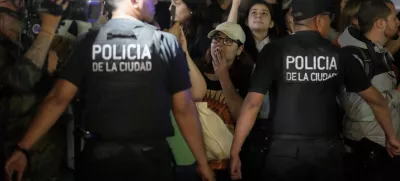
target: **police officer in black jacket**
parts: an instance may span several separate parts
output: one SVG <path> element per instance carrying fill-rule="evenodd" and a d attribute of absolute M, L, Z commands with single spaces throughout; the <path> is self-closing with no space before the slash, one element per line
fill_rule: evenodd
<path fill-rule="evenodd" d="M 253 125 L 262 102 L 263 97 L 267 91 L 272 90 L 275 102 L 275 109 L 272 115 L 272 140 L 266 154 L 263 174 L 264 180 L 273 181 L 338 181 L 343 180 L 342 159 L 343 145 L 339 140 L 339 131 L 337 126 L 338 114 L 336 97 L 340 87 L 344 84 L 348 92 L 356 92 L 369 104 L 386 133 L 388 141 L 389 150 L 399 153 L 399 144 L 395 138 L 388 106 L 383 97 L 371 84 L 359 62 L 351 59 L 344 60 L 337 47 L 324 38 L 330 29 L 331 18 L 330 7 L 328 0 L 297 0 L 292 2 L 292 12 L 295 22 L 296 34 L 268 44 L 264 47 L 254 73 L 248 95 L 245 100 L 238 120 L 231 152 L 231 179 L 237 179 L 241 178 L 239 151 L 245 139 Z"/>
<path fill-rule="evenodd" d="M 29 130 L 19 144 L 19 148 L 7 162 L 6 171 L 10 175 L 16 171 L 21 176 L 27 164 L 27 158 L 25 154 L 55 122 L 68 105 L 79 89 L 85 99 L 85 108 L 84 117 L 85 129 L 89 131 L 83 152 L 83 181 L 111 180 L 174 181 L 173 158 L 165 138 L 174 135 L 169 115 L 171 106 L 183 134 L 197 160 L 198 168 L 204 179 L 211 181 L 215 180 L 213 173 L 207 162 L 198 115 L 189 91 L 191 86 L 188 67 L 184 53 L 173 35 L 159 31 L 153 26 L 143 22 L 153 22 L 155 0 L 107 0 L 114 9 L 112 17 L 100 30 L 90 32 L 81 39 L 70 56 L 55 86 L 44 101 Z"/>

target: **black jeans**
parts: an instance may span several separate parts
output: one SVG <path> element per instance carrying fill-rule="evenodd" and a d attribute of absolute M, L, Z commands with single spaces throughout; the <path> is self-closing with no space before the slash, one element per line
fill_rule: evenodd
<path fill-rule="evenodd" d="M 79 178 L 83 178 L 82 180 L 87 181 L 110 180 L 119 180 L 134 181 L 138 180 L 143 181 L 175 181 L 174 161 L 169 146 L 166 141 L 163 141 L 155 143 L 139 144 L 133 143 L 118 143 L 96 142 L 92 142 L 86 143 L 82 155 L 82 169 Z"/>
<path fill-rule="evenodd" d="M 353 152 L 348 154 L 345 160 L 346 169 L 347 173 L 346 178 L 348 181 L 352 180 L 373 181 L 384 181 L 397 180 L 399 176 L 398 177 L 398 173 L 400 166 L 400 157 L 391 158 L 387 152 L 385 147 L 374 142 L 366 138 L 361 139 L 363 140 L 358 141 L 346 140 L 346 144 L 352 148 Z"/>
<path fill-rule="evenodd" d="M 265 181 L 343 181 L 343 173 L 342 156 L 344 152 L 344 146 L 339 140 L 329 140 L 323 139 L 319 140 L 285 139 L 273 139 L 268 151 L 265 161 L 266 161 L 263 171 L 263 176 Z"/>
<path fill-rule="evenodd" d="M 265 163 L 266 149 L 268 145 L 270 137 L 270 132 L 272 122 L 266 119 L 257 119 L 251 131 L 243 144 L 242 149 L 240 153 L 240 157 L 242 165 L 242 174 L 243 180 L 248 181 L 258 181 L 262 175 L 262 168 Z"/>

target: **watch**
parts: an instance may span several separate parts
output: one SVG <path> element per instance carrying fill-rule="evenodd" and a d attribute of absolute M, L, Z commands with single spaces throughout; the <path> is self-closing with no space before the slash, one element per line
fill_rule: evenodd
<path fill-rule="evenodd" d="M 19 151 L 23 153 L 27 159 L 28 161 L 29 164 L 29 159 L 31 154 L 30 153 L 28 150 L 23 148 L 18 145 L 17 144 L 14 148 L 15 151 Z"/>

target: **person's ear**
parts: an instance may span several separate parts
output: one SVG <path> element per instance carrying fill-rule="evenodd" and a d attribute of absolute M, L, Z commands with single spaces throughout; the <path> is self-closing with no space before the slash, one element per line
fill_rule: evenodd
<path fill-rule="evenodd" d="M 317 17 L 316 15 L 315 21 L 314 19 L 316 27 L 319 32 L 323 32 L 324 31 L 324 27 L 326 27 L 326 22 L 327 24 L 326 17 L 323 16 L 325 15 L 318 15 Z"/>
<path fill-rule="evenodd" d="M 358 18 L 354 17 L 353 19 L 352 17 L 352 24 L 358 26 Z"/>
<path fill-rule="evenodd" d="M 244 45 L 240 45 L 242 46 L 239 46 L 239 48 L 236 54 L 238 55 L 236 56 L 240 56 L 244 48 Z"/>
<path fill-rule="evenodd" d="M 385 29 L 387 25 L 387 22 L 383 19 L 379 19 L 375 21 L 374 26 L 378 28 L 379 29 Z"/>

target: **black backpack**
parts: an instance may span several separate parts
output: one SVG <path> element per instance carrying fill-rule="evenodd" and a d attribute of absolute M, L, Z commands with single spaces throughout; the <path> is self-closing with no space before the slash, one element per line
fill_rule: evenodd
<path fill-rule="evenodd" d="M 368 57 L 366 53 L 362 48 L 355 46 L 344 46 L 346 47 L 341 47 L 343 48 L 356 50 L 361 56 L 362 57 L 358 57 L 358 54 L 352 54 L 360 63 L 362 67 L 363 67 L 366 74 L 369 80 L 372 80 L 374 76 L 374 69 L 372 59 Z M 344 61 L 346 61 L 345 59 Z"/>

